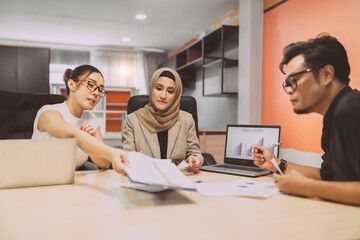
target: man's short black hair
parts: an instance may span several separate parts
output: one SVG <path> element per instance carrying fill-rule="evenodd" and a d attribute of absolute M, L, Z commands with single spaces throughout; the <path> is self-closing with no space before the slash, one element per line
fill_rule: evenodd
<path fill-rule="evenodd" d="M 327 65 L 332 65 L 335 71 L 335 75 L 339 81 L 348 84 L 350 80 L 349 77 L 350 71 L 350 67 L 346 51 L 343 45 L 334 37 L 330 36 L 326 34 L 321 34 L 314 39 L 292 43 L 285 47 L 283 51 L 283 58 L 280 64 L 280 71 L 285 74 L 284 65 L 286 65 L 295 57 L 299 55 L 303 55 L 305 60 L 306 67 L 311 68 L 316 76 L 321 68 Z"/>

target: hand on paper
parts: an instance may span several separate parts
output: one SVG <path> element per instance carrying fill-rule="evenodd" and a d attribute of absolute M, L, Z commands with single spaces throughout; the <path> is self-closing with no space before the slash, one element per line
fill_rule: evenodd
<path fill-rule="evenodd" d="M 124 150 L 116 149 L 114 147 L 113 155 L 111 163 L 114 170 L 119 173 L 125 173 L 125 171 L 123 167 L 123 163 L 126 166 L 130 167 L 129 161 L 128 158 L 127 152 L 123 151 Z"/>
<path fill-rule="evenodd" d="M 188 163 L 189 165 L 186 169 L 187 171 L 197 173 L 199 170 L 201 166 L 201 161 L 198 157 L 194 156 L 190 156 L 188 159 Z"/>
<path fill-rule="evenodd" d="M 290 169 L 285 175 L 274 174 L 273 176 L 275 184 L 280 190 L 286 193 L 290 194 L 306 196 L 310 196 L 310 195 L 307 190 L 309 189 L 310 181 L 314 181 L 314 180 L 307 177 L 306 177 L 298 171 L 294 169 Z"/>
<path fill-rule="evenodd" d="M 268 169 L 271 170 L 276 171 L 276 169 L 270 160 L 271 160 L 273 156 L 275 158 L 270 150 L 270 149 L 267 148 L 262 146 L 254 145 L 254 150 L 253 157 L 254 163 L 255 165 L 264 169 Z"/>

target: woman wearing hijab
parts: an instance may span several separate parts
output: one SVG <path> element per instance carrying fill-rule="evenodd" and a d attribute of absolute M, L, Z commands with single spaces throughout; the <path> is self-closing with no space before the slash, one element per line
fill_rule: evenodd
<path fill-rule="evenodd" d="M 195 123 L 191 114 L 184 111 L 180 110 L 180 99 L 182 92 L 182 83 L 179 74 L 171 68 L 161 68 L 154 72 L 151 80 L 149 90 L 149 103 L 144 107 L 127 116 L 123 138 L 122 149 L 126 151 L 138 151 L 153 158 L 164 159 L 171 159 L 175 164 L 179 164 L 181 160 L 186 160 L 189 165 L 187 171 L 198 172 L 203 162 L 203 158 L 200 152 L 198 139 L 196 134 Z"/>

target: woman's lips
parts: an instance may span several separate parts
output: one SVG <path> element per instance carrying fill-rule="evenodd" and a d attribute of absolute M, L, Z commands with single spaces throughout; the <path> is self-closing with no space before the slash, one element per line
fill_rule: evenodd
<path fill-rule="evenodd" d="M 88 99 L 89 103 L 92 105 L 94 105 L 96 101 L 93 99 Z"/>

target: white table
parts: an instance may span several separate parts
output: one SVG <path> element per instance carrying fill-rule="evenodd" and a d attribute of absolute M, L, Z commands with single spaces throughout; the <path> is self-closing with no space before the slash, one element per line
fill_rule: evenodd
<path fill-rule="evenodd" d="M 275 196 L 268 199 L 261 199 L 241 197 L 203 197 L 198 192 L 184 191 L 174 191 L 170 190 L 154 194 L 120 187 L 119 182 L 128 181 L 126 177 L 109 170 L 101 172 L 94 171 L 82 172 L 76 172 L 75 184 L 69 185 L 64 185 L 41 187 L 0 190 L 0 240 L 24 239 L 130 239 L 233 239 L 360 239 L 360 208 L 336 203 L 284 195 Z M 189 178 L 200 179 L 204 182 L 228 182 L 236 180 L 239 176 L 202 172 Z M 272 181 L 270 176 L 255 179 L 261 181 Z"/>

